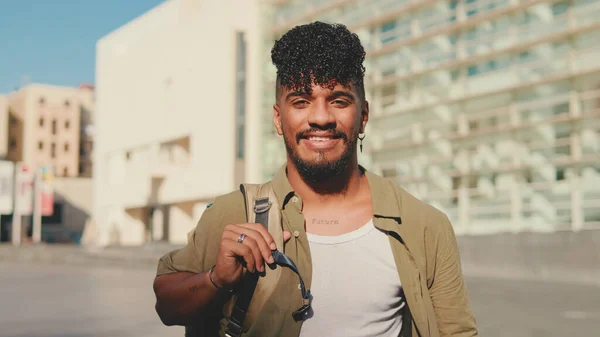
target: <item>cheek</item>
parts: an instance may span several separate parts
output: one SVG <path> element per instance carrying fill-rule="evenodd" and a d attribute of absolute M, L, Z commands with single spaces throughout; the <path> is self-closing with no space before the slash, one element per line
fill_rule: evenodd
<path fill-rule="evenodd" d="M 302 118 L 289 116 L 289 114 L 285 114 L 287 115 L 281 117 L 280 122 L 283 133 L 294 133 L 300 131 L 304 125 Z"/>

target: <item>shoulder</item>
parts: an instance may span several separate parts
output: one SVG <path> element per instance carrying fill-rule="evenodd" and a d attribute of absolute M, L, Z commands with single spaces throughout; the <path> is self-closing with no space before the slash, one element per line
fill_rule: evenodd
<path fill-rule="evenodd" d="M 371 172 L 370 177 L 377 189 L 379 189 L 378 193 L 388 197 L 393 197 L 401 218 L 407 229 L 412 230 L 423 230 L 430 229 L 435 230 L 444 228 L 450 225 L 449 217 L 444 212 L 432 205 L 424 201 L 408 191 L 389 178 L 385 178 Z"/>
<path fill-rule="evenodd" d="M 424 225 L 434 225 L 449 222 L 448 216 L 444 212 L 432 205 L 420 199 L 400 186 L 394 185 L 399 195 L 402 202 L 403 209 L 403 213 L 414 213 L 420 215 L 424 221 Z"/>
<path fill-rule="evenodd" d="M 205 211 L 205 214 L 217 219 L 219 224 L 225 225 L 235 223 L 245 222 L 246 215 L 244 195 L 238 190 L 221 195 L 214 198 L 213 202 L 208 205 Z"/>

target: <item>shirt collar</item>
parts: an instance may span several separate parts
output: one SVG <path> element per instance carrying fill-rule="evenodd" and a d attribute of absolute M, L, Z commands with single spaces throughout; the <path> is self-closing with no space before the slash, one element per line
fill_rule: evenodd
<path fill-rule="evenodd" d="M 286 165 L 285 164 L 277 171 L 272 180 L 273 188 L 276 196 L 279 202 L 279 206 L 282 211 L 291 198 L 294 197 L 294 191 L 287 177 Z"/>
<path fill-rule="evenodd" d="M 396 192 L 397 189 L 392 181 L 368 171 L 361 166 L 360 169 L 364 171 L 371 189 L 372 199 L 373 214 L 375 218 L 379 218 L 394 219 L 399 225 L 401 222 L 401 203 L 399 196 Z M 286 168 L 284 164 L 277 172 L 272 180 L 274 191 L 280 205 L 280 209 L 283 210 L 292 197 L 300 198 L 300 196 L 295 195 L 294 191 L 287 177 Z"/>

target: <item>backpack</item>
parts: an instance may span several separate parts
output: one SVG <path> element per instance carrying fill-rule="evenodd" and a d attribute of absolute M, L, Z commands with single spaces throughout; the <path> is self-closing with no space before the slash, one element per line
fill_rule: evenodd
<path fill-rule="evenodd" d="M 282 269 L 277 266 L 273 268 L 267 267 L 262 278 L 256 273 L 246 273 L 241 282 L 241 288 L 235 299 L 228 322 L 226 330 L 226 336 L 233 337 L 239 337 L 241 333 L 247 331 L 254 320 L 272 293 L 280 277 Z M 270 181 L 263 184 L 241 184 L 240 189 L 245 201 L 247 223 L 261 223 L 274 238 L 278 251 L 282 251 L 283 245 L 283 231 L 278 202 Z"/>
<path fill-rule="evenodd" d="M 240 337 L 242 333 L 248 330 L 273 292 L 282 272 L 282 267 L 287 267 L 293 270 L 299 277 L 304 305 L 292 314 L 296 321 L 302 320 L 309 310 L 311 302 L 310 292 L 305 289 L 304 283 L 293 261 L 283 254 L 283 230 L 279 203 L 277 199 L 271 181 L 263 184 L 241 184 L 240 189 L 245 201 L 246 217 L 247 223 L 261 223 L 274 238 L 277 248 L 273 253 L 276 264 L 273 268 L 269 267 L 265 268 L 265 273 L 262 278 L 256 273 L 246 273 L 241 281 L 241 288 L 237 296 L 231 301 L 229 309 L 230 314 L 225 333 L 225 337 Z M 407 302 L 403 315 L 403 327 L 399 336 L 412 337 L 412 315 Z"/>

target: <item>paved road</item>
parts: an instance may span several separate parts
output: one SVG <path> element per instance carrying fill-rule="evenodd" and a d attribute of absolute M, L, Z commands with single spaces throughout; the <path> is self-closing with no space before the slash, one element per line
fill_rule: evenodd
<path fill-rule="evenodd" d="M 130 270 L 94 267 L 83 270 L 72 266 L 18 265 L 0 264 L 0 337 L 155 337 L 184 336 L 182 327 L 163 327 L 153 309 L 154 299 L 151 287 L 153 270 Z M 469 292 L 478 321 L 482 337 L 582 337 L 600 336 L 600 288 L 555 283 L 525 282 L 469 278 L 468 282 Z"/>

